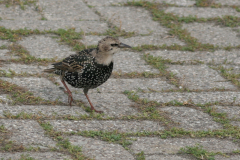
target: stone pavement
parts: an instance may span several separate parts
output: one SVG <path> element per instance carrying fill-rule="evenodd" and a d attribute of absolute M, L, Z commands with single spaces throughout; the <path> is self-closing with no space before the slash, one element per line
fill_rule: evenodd
<path fill-rule="evenodd" d="M 25 0 L 1 0 L 0 5 L 0 159 L 36 159 L 49 160 L 58 159 L 137 160 L 191 160 L 197 159 L 240 160 L 240 59 L 240 0 L 151 0 L 143 1 L 117 0 L 39 0 L 35 1 Z M 89 111 L 89 105 L 81 89 L 70 88 L 76 101 L 73 107 L 69 108 L 67 95 L 63 92 L 59 77 L 42 73 L 44 69 L 49 68 L 50 64 L 86 47 L 94 47 L 100 39 L 107 35 L 116 36 L 123 42 L 134 47 L 119 53 L 114 57 L 114 71 L 111 78 L 104 84 L 96 89 L 90 91 L 89 96 L 98 110 L 103 110 L 104 114 L 93 113 Z"/>

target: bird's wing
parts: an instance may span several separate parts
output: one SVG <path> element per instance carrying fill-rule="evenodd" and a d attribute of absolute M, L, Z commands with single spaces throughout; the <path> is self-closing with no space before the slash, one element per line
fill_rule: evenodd
<path fill-rule="evenodd" d="M 87 49 L 73 55 L 71 55 L 63 60 L 62 62 L 58 62 L 51 65 L 53 65 L 55 69 L 64 70 L 62 71 L 77 72 L 81 72 L 85 65 L 87 65 L 91 63 L 93 57 L 92 56 L 90 53 L 94 50 L 92 49 Z"/>

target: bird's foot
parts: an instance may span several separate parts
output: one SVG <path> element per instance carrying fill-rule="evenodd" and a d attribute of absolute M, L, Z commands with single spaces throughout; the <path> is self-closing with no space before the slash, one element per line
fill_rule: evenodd
<path fill-rule="evenodd" d="M 72 101 L 73 103 L 74 101 L 74 100 L 72 96 L 72 93 L 69 91 L 64 91 L 67 95 L 68 93 L 68 102 L 71 108 Z"/>
<path fill-rule="evenodd" d="M 103 111 L 99 111 L 97 110 L 92 106 L 91 105 L 91 110 L 93 110 L 98 113 L 103 113 Z"/>

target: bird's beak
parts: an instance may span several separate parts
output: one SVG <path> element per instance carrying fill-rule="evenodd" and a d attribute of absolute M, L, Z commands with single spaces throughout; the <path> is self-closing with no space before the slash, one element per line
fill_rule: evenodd
<path fill-rule="evenodd" d="M 119 48 L 132 48 L 132 47 L 123 43 L 120 43 Z"/>

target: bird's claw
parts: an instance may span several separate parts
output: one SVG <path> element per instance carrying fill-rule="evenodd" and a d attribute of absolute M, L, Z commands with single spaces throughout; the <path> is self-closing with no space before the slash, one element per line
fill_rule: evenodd
<path fill-rule="evenodd" d="M 71 106 L 72 102 L 76 102 L 75 101 L 72 96 L 72 93 L 68 91 L 64 91 L 67 95 L 68 93 L 68 102 L 71 108 Z"/>

